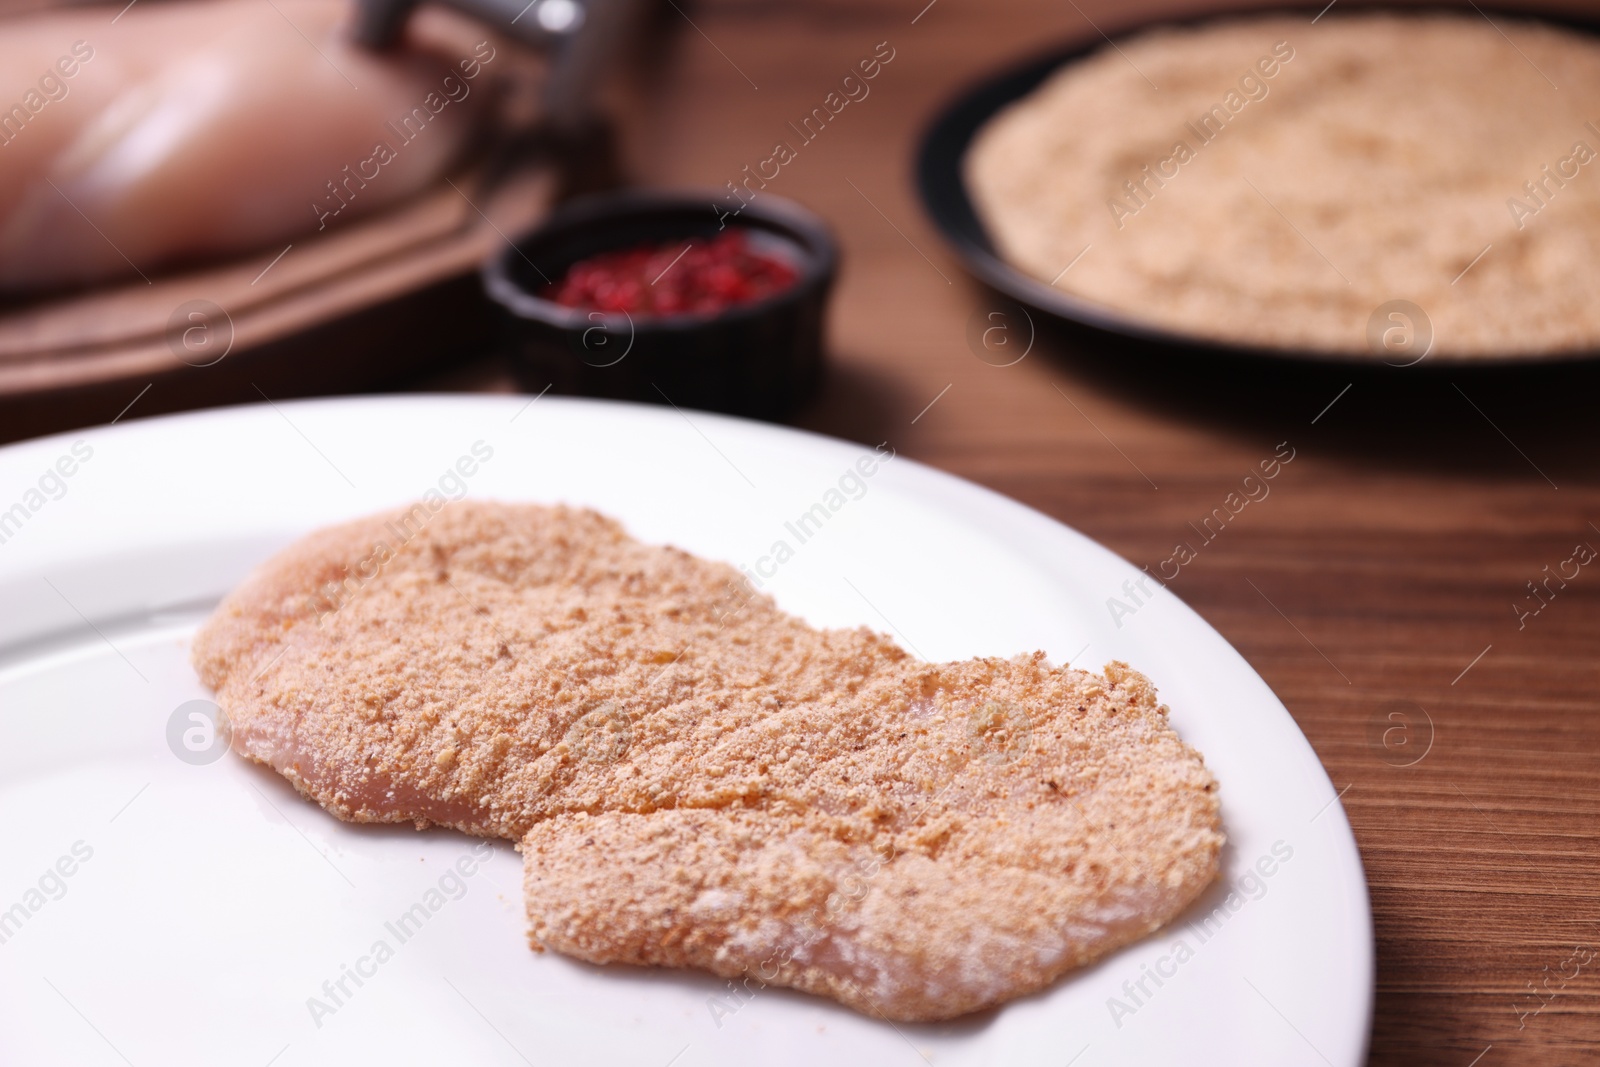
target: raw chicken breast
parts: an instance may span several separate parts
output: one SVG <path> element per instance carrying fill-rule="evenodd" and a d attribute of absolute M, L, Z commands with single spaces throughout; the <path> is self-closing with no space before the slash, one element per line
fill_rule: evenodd
<path fill-rule="evenodd" d="M 18 291 L 140 277 L 177 261 L 247 252 L 331 227 L 411 195 L 434 181 L 462 151 L 486 97 L 484 68 L 495 56 L 490 43 L 456 56 L 411 47 L 380 57 L 347 43 L 341 24 L 346 7 L 330 0 L 218 0 L 200 3 L 139 3 L 116 17 L 116 9 L 91 8 L 14 20 L 0 28 L 0 289 Z"/>

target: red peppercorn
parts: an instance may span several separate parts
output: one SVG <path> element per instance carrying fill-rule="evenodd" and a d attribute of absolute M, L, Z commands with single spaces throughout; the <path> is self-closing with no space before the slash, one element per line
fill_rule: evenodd
<path fill-rule="evenodd" d="M 751 250 L 745 231 L 735 228 L 709 239 L 699 238 L 661 244 L 644 244 L 631 248 L 597 254 L 573 264 L 562 277 L 544 288 L 541 295 L 564 306 L 608 312 L 624 312 L 641 317 L 683 314 L 712 314 L 730 307 L 758 301 L 788 288 L 797 279 L 797 270 L 786 261 Z"/>

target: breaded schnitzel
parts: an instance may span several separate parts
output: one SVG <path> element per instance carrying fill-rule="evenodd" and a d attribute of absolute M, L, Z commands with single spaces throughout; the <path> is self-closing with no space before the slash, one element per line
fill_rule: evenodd
<path fill-rule="evenodd" d="M 196 638 L 193 660 L 231 719 L 235 749 L 280 771 L 303 793 L 347 821 L 437 824 L 521 842 L 532 941 L 585 960 L 702 968 L 752 985 L 791 985 L 897 1021 L 951 1018 L 1025 993 L 1170 921 L 1216 876 L 1221 840 L 1215 784 L 1199 755 L 1175 735 L 1146 678 L 1115 662 L 1100 676 L 1050 665 L 1041 654 L 930 665 L 867 630 L 816 630 L 752 591 L 732 567 L 631 540 L 615 522 L 588 510 L 466 502 L 361 520 L 311 535 L 268 562 L 227 598 Z"/>

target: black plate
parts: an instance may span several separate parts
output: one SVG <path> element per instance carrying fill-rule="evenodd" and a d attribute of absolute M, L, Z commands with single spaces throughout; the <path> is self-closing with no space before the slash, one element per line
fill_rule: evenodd
<path fill-rule="evenodd" d="M 1101 38 L 1056 48 L 991 75 L 957 95 L 932 121 L 923 136 L 916 162 L 917 187 L 926 212 L 972 275 L 999 293 L 1051 317 L 1073 337 L 1094 342 L 1114 342 L 1122 349 L 1133 348 L 1160 356 L 1287 359 L 1327 365 L 1381 366 L 1383 362 L 1370 354 L 1281 348 L 1219 341 L 1169 330 L 1127 313 L 1076 296 L 1039 281 L 1005 262 L 997 253 L 974 208 L 962 174 L 963 159 L 977 131 L 999 111 L 1033 91 L 1064 64 L 1086 57 L 1106 44 Z M 1417 368 L 1433 365 L 1455 368 L 1506 367 L 1600 359 L 1600 349 L 1505 356 L 1456 356 L 1434 353 L 1416 363 Z M 1314 9 L 1221 9 L 1184 18 L 1166 18 L 1121 29 L 1114 40 L 1160 26 L 1197 26 L 1235 18 L 1310 15 Z M 1576 16 L 1529 9 L 1512 10 L 1484 7 L 1487 18 L 1535 21 L 1600 35 L 1600 24 Z M 1344 4 L 1338 11 L 1415 13 L 1437 11 L 1471 15 L 1472 10 L 1446 4 L 1420 3 L 1398 7 L 1384 3 Z M 1411 366 L 1397 361 L 1389 366 Z"/>

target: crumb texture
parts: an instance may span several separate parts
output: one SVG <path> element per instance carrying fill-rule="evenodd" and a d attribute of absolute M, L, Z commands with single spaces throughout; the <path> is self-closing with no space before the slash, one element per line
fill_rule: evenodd
<path fill-rule="evenodd" d="M 432 823 L 521 842 L 532 942 L 585 960 L 699 968 L 750 983 L 783 985 L 833 997 L 867 1014 L 901 1021 L 946 1019 L 1023 994 L 1170 921 L 1216 876 L 1222 839 L 1214 781 L 1197 753 L 1176 737 L 1149 681 L 1119 662 L 1097 675 L 1050 664 L 1042 654 L 925 664 L 869 630 L 818 630 L 780 611 L 730 567 L 632 540 L 613 520 L 579 509 L 466 502 L 369 518 L 309 536 L 263 566 L 222 604 L 194 641 L 194 663 L 232 720 L 235 750 L 277 769 L 305 795 L 347 821 Z"/>
<path fill-rule="evenodd" d="M 1166 328 L 1224 341 L 1362 354 L 1399 362 L 1422 354 L 1402 347 L 1418 324 L 1383 318 L 1376 350 L 1369 340 L 1369 319 L 1388 301 L 1409 300 L 1428 316 L 1436 353 L 1469 358 L 1600 348 L 1600 129 L 1600 41 L 1586 34 L 1508 18 L 1492 25 L 1476 13 L 1344 14 L 1336 8 L 1313 26 L 1304 18 L 1255 17 L 1146 32 L 1063 68 L 980 130 L 965 161 L 967 183 L 987 229 L 1009 262 L 1062 290 Z"/>

